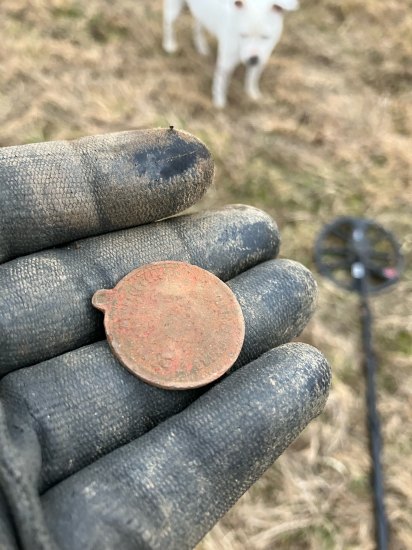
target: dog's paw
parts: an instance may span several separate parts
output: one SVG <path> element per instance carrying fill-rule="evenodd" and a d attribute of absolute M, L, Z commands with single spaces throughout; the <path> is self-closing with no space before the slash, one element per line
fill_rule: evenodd
<path fill-rule="evenodd" d="M 174 40 L 165 40 L 167 39 L 163 40 L 163 48 L 165 52 L 172 54 L 172 53 L 176 53 L 178 50 L 178 45 L 176 41 Z"/>
<path fill-rule="evenodd" d="M 256 89 L 252 89 L 247 91 L 247 94 L 250 99 L 255 102 L 257 102 L 262 98 L 262 94 L 260 90 L 257 87 Z"/>
<path fill-rule="evenodd" d="M 226 104 L 227 102 L 225 97 L 218 96 L 213 98 L 213 103 L 214 107 L 218 109 L 222 109 L 226 107 Z"/>
<path fill-rule="evenodd" d="M 208 43 L 204 35 L 199 33 L 198 33 L 194 35 L 194 40 L 196 49 L 199 54 L 203 56 L 208 56 L 210 53 L 210 48 Z"/>
<path fill-rule="evenodd" d="M 205 57 L 210 55 L 210 48 L 207 42 L 205 41 L 197 41 L 196 46 L 196 48 L 199 54 Z"/>

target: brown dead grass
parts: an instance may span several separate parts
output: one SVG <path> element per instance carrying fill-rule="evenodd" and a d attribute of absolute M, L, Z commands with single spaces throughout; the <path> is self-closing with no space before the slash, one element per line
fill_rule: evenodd
<path fill-rule="evenodd" d="M 0 145 L 69 138 L 96 133 L 173 124 L 202 138 L 213 151 L 217 167 L 216 184 L 198 208 L 242 201 L 268 210 L 280 224 L 283 236 L 282 255 L 297 259 L 313 268 L 312 244 L 323 223 L 345 213 L 375 218 L 398 236 L 410 261 L 412 245 L 412 4 L 411 0 L 360 0 L 304 2 L 301 10 L 288 18 L 285 33 L 264 75 L 262 86 L 266 98 L 255 106 L 243 96 L 240 69 L 231 83 L 229 108 L 223 112 L 214 111 L 209 100 L 214 57 L 204 60 L 195 53 L 190 38 L 190 17 L 186 14 L 179 23 L 181 52 L 170 58 L 161 51 L 161 2 L 149 0 L 110 2 L 103 0 L 2 0 L 0 7 Z M 358 336 L 359 327 L 356 297 L 344 294 L 319 278 L 320 293 L 319 310 L 301 338 L 323 350 L 333 366 L 335 382 L 325 411 L 199 545 L 200 550 L 281 549 L 370 549 L 374 548 L 368 473 L 369 463 Z M 412 434 L 410 415 L 412 400 L 412 359 L 411 270 L 409 265 L 402 281 L 392 292 L 374 299 L 376 348 L 379 361 L 379 405 L 384 429 L 387 502 L 394 550 L 412 548 Z"/>

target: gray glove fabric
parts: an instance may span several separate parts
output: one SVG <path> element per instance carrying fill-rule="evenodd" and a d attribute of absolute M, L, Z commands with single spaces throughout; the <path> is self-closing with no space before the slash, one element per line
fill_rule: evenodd
<path fill-rule="evenodd" d="M 330 385 L 330 368 L 321 354 L 310 346 L 289 342 L 301 332 L 313 312 L 317 288 L 309 271 L 296 262 L 275 259 L 280 245 L 276 224 L 265 214 L 251 207 L 233 206 L 216 211 L 155 221 L 180 211 L 199 199 L 213 180 L 213 163 L 206 147 L 190 135 L 172 130 L 151 130 L 91 137 L 73 142 L 48 143 L 0 149 L 0 199 L 6 220 L 0 240 L 3 263 L 0 267 L 0 459 L 0 548 L 89 550 L 96 549 L 154 549 L 183 550 L 192 548 L 323 408 Z M 106 344 L 101 314 L 91 306 L 91 297 L 98 288 L 112 288 L 123 276 L 140 265 L 159 260 L 181 260 L 203 267 L 227 282 L 237 297 L 245 317 L 246 335 L 242 352 L 231 372 L 213 385 L 195 390 L 171 391 L 152 387 L 133 376 L 119 364 Z"/>

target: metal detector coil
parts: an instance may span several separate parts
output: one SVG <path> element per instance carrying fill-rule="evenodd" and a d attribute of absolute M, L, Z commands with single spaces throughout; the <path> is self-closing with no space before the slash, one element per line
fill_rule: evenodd
<path fill-rule="evenodd" d="M 347 290 L 361 292 L 359 280 L 364 278 L 364 289 L 368 294 L 378 292 L 396 283 L 399 279 L 403 264 L 400 248 L 393 236 L 381 226 L 374 221 L 352 217 L 341 217 L 324 227 L 319 236 L 315 245 L 315 261 L 319 272 L 339 286 Z"/>

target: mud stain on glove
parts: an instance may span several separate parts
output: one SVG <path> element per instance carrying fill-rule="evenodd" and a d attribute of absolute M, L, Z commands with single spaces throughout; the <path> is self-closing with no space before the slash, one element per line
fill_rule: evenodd
<path fill-rule="evenodd" d="M 188 133 L 165 129 L 151 129 L 88 137 L 72 141 L 59 141 L 4 148 L 0 150 L 0 215 L 4 228 L 0 242 L 0 263 L 21 255 L 82 238 L 147 223 L 176 214 L 198 201 L 213 181 L 214 165 L 210 153 L 204 144 Z"/>

